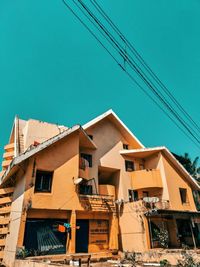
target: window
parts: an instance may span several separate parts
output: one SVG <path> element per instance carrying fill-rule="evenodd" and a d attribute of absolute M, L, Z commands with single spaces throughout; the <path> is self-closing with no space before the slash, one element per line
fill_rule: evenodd
<path fill-rule="evenodd" d="M 123 149 L 129 150 L 128 149 L 128 144 L 123 144 Z"/>
<path fill-rule="evenodd" d="M 51 192 L 51 188 L 52 182 L 53 172 L 43 171 L 37 171 L 36 173 L 35 188 L 35 192 Z"/>
<path fill-rule="evenodd" d="M 88 195 L 92 195 L 92 185 L 84 184 L 80 184 L 79 187 L 79 194 Z"/>
<path fill-rule="evenodd" d="M 130 172 L 134 171 L 134 162 L 132 161 L 125 160 L 125 167 L 126 171 Z"/>
<path fill-rule="evenodd" d="M 181 188 L 179 188 L 180 195 L 182 203 L 182 204 L 187 202 L 187 189 Z"/>
<path fill-rule="evenodd" d="M 86 162 L 87 164 L 88 162 L 89 167 L 92 167 L 92 155 L 83 153 L 81 153 L 81 158 L 85 160 Z"/>
<path fill-rule="evenodd" d="M 143 191 L 143 197 L 149 197 L 149 192 L 147 191 Z"/>
<path fill-rule="evenodd" d="M 134 190 L 129 190 L 131 189 L 128 190 L 129 196 L 129 202 L 137 201 L 138 199 L 138 191 Z"/>
<path fill-rule="evenodd" d="M 142 163 L 139 164 L 139 169 L 142 170 L 146 169 L 145 168 L 144 164 Z"/>

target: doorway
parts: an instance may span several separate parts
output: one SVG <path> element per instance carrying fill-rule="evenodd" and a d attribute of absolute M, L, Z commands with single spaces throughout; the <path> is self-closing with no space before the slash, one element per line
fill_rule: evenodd
<path fill-rule="evenodd" d="M 76 233 L 76 253 L 88 253 L 89 234 L 89 220 L 81 219 L 76 221 L 76 228 L 77 226 Z"/>

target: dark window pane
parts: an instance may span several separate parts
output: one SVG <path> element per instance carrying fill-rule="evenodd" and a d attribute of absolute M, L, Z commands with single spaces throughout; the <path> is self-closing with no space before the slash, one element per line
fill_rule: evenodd
<path fill-rule="evenodd" d="M 129 202 L 137 201 L 138 199 L 138 191 L 136 190 L 128 190 L 129 196 Z"/>
<path fill-rule="evenodd" d="M 37 171 L 36 173 L 35 188 L 35 192 L 51 192 L 51 186 L 52 182 L 53 172 L 41 171 Z"/>
<path fill-rule="evenodd" d="M 182 203 L 186 203 L 187 201 L 187 190 L 183 188 L 179 188 L 180 195 Z"/>
<path fill-rule="evenodd" d="M 129 150 L 128 149 L 128 144 L 123 144 L 123 149 Z"/>
<path fill-rule="evenodd" d="M 125 167 L 126 171 L 130 171 L 128 172 L 134 171 L 134 162 L 132 161 L 125 160 Z"/>
<path fill-rule="evenodd" d="M 92 167 L 92 155 L 83 153 L 81 153 L 81 158 L 85 160 L 89 167 Z"/>
<path fill-rule="evenodd" d="M 91 195 L 92 193 L 92 185 L 90 185 L 80 184 L 79 189 L 79 193 L 85 195 Z"/>

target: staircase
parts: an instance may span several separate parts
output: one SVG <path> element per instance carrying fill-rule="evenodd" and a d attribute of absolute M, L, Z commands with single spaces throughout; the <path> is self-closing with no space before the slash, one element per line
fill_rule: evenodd
<path fill-rule="evenodd" d="M 0 262 L 2 261 L 4 254 L 4 250 L 6 241 L 6 237 L 9 231 L 10 215 L 12 199 L 14 188 L 8 187 L 10 188 L 1 188 L 0 191 Z"/>

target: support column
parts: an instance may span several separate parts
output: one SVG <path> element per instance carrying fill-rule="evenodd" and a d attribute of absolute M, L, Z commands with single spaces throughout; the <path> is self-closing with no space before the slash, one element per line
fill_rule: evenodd
<path fill-rule="evenodd" d="M 192 222 L 190 220 L 190 228 L 192 236 L 194 247 L 195 251 L 196 249 L 196 242 L 193 230 Z"/>
<path fill-rule="evenodd" d="M 146 250 L 152 249 L 151 248 L 151 239 L 150 234 L 151 236 L 150 232 L 148 220 L 146 216 L 143 217 L 144 225 L 144 229 L 146 236 Z"/>
<path fill-rule="evenodd" d="M 22 247 L 24 242 L 25 229 L 26 223 L 26 219 L 27 215 L 26 211 L 24 211 L 21 216 L 20 228 L 19 231 L 18 238 L 17 247 Z"/>
<path fill-rule="evenodd" d="M 118 250 L 119 245 L 118 242 L 118 235 L 119 231 L 118 226 L 118 219 L 117 214 L 118 213 L 115 212 L 111 213 L 109 217 L 110 225 L 109 242 L 109 249 L 114 250 Z"/>
<path fill-rule="evenodd" d="M 152 233 L 151 220 L 149 215 L 148 218 L 148 223 L 150 236 L 151 248 L 154 248 L 153 239 Z"/>
<path fill-rule="evenodd" d="M 67 252 L 71 253 L 75 253 L 76 251 L 76 212 L 77 211 L 73 210 L 71 212 L 70 222 L 71 228 L 71 239 L 69 241 L 69 251 Z"/>

